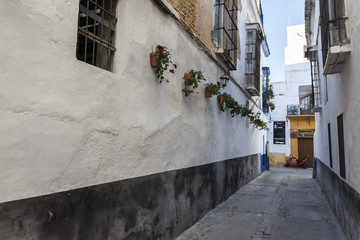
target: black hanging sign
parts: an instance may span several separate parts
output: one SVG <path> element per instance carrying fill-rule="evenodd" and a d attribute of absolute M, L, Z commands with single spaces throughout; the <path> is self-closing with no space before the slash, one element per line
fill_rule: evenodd
<path fill-rule="evenodd" d="M 273 123 L 274 132 L 273 130 L 274 136 L 274 144 L 285 144 L 285 121 L 277 121 Z"/>

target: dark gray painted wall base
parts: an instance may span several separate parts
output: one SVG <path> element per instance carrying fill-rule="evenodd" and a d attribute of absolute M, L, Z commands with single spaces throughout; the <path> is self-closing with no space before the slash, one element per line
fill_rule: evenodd
<path fill-rule="evenodd" d="M 93 240 L 132 239 L 136 240 L 143 239 L 172 239 L 192 225 L 214 207 L 225 200 L 242 186 L 258 176 L 258 167 L 260 155 L 254 155 L 246 157 L 238 158 L 210 164 L 172 171 L 79 189 L 39 197 L 0 204 L 0 240 L 27 240 L 31 239 L 38 240 Z"/>
<path fill-rule="evenodd" d="M 317 179 L 321 186 L 323 191 L 327 197 L 348 239 L 355 240 L 360 240 L 360 194 L 357 192 L 345 182 L 337 175 L 327 166 L 318 159 L 314 159 L 316 160 L 316 168 L 314 168 L 314 175 Z"/>

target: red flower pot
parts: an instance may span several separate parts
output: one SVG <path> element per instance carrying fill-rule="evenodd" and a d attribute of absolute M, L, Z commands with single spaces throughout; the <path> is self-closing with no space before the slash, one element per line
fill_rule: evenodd
<path fill-rule="evenodd" d="M 206 87 L 205 89 L 205 97 L 207 98 L 211 98 L 212 96 L 212 92 L 206 90 Z"/>
<path fill-rule="evenodd" d="M 191 73 L 184 73 L 185 86 L 189 86 L 193 85 L 193 80 L 191 80 L 195 78 L 195 74 Z"/>
<path fill-rule="evenodd" d="M 218 102 L 220 105 L 224 103 L 225 97 L 224 95 L 219 95 L 218 98 Z"/>
<path fill-rule="evenodd" d="M 160 60 L 156 58 L 156 56 L 154 52 L 151 52 L 150 55 L 150 61 L 151 67 L 156 67 L 157 69 L 160 65 Z"/>

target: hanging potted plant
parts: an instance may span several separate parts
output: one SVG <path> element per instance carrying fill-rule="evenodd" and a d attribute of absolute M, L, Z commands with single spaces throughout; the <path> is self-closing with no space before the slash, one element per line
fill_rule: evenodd
<path fill-rule="evenodd" d="M 239 115 L 241 113 L 241 109 L 242 107 L 240 105 L 238 106 L 237 107 L 235 110 L 236 115 Z"/>
<path fill-rule="evenodd" d="M 185 85 L 186 86 L 192 86 L 196 80 L 196 78 L 195 73 L 191 72 L 194 70 L 192 70 L 189 72 L 184 73 L 184 77 L 183 77 Z"/>
<path fill-rule="evenodd" d="M 203 81 L 207 81 L 206 80 L 202 74 L 202 72 L 200 71 L 191 70 L 185 73 L 184 74 L 184 78 L 183 76 L 185 86 L 182 90 L 185 95 L 185 97 L 188 97 L 191 93 L 195 93 L 195 89 L 198 88 L 199 84 L 199 82 Z M 197 92 L 196 92 L 197 94 L 199 93 Z"/>
<path fill-rule="evenodd" d="M 228 103 L 229 99 L 232 99 L 231 95 L 227 93 L 222 93 L 224 94 L 218 95 L 218 99 L 219 109 L 220 111 L 225 112 L 226 104 L 227 101 Z"/>
<path fill-rule="evenodd" d="M 217 99 L 218 101 L 219 106 L 222 106 L 225 100 L 226 93 L 225 93 L 218 95 Z"/>
<path fill-rule="evenodd" d="M 158 68 L 160 65 L 160 61 L 156 56 L 155 52 L 151 52 L 150 55 L 150 61 L 151 67 L 156 68 Z"/>
<path fill-rule="evenodd" d="M 217 82 L 217 84 L 211 83 L 205 84 L 205 97 L 209 98 L 213 96 L 211 95 L 219 95 L 220 93 L 220 82 Z"/>
<path fill-rule="evenodd" d="M 169 69 L 169 72 L 174 73 L 174 69 L 176 69 L 177 65 L 173 63 L 171 59 L 171 55 L 169 51 L 166 46 L 157 45 L 155 52 L 150 53 L 150 63 L 152 67 L 156 68 L 156 71 L 157 77 L 160 81 L 161 84 L 163 81 L 168 82 L 170 81 L 168 79 L 164 77 L 164 72 L 168 70 L 171 64 L 174 68 Z"/>
<path fill-rule="evenodd" d="M 240 112 L 242 117 L 249 116 L 249 118 L 252 114 L 253 115 L 252 109 L 248 109 L 246 106 L 242 106 Z"/>
<path fill-rule="evenodd" d="M 225 101 L 226 108 L 229 109 L 230 113 L 229 111 L 231 117 L 235 117 L 237 115 L 236 113 L 238 110 L 240 106 L 236 100 L 231 97 L 232 98 L 226 98 Z"/>

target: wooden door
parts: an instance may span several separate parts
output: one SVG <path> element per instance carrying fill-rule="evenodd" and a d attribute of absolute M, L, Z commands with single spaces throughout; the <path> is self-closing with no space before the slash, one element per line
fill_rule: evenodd
<path fill-rule="evenodd" d="M 314 158 L 313 149 L 313 139 L 311 138 L 299 138 L 298 141 L 298 147 L 299 159 L 303 159 L 304 158 L 308 159 L 307 163 L 309 167 L 313 167 L 313 156 Z"/>

